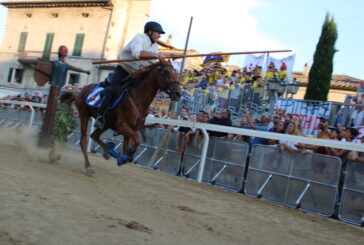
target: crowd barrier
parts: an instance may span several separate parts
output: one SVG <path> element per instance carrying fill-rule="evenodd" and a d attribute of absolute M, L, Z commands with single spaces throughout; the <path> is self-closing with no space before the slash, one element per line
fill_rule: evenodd
<path fill-rule="evenodd" d="M 341 197 L 341 204 L 340 208 L 339 217 L 343 221 L 358 225 L 364 226 L 364 164 L 353 161 L 349 161 L 346 167 L 346 176 Z"/>
<path fill-rule="evenodd" d="M 178 111 L 182 108 L 186 108 L 191 114 L 197 114 L 200 110 L 207 111 L 208 108 L 213 108 L 218 110 L 229 109 L 231 112 L 233 117 L 237 118 L 241 117 L 244 113 L 245 108 L 248 108 L 252 111 L 260 113 L 266 111 L 267 108 L 265 108 L 268 104 L 264 97 L 264 89 L 257 88 L 251 85 L 247 84 L 243 86 L 237 86 L 236 88 L 229 90 L 227 98 L 223 98 L 226 103 L 219 103 L 219 93 L 216 89 L 212 89 L 204 90 L 197 88 L 195 88 L 193 93 L 191 94 L 188 90 L 184 90 L 180 101 Z"/>
<path fill-rule="evenodd" d="M 0 127 L 11 128 L 11 129 L 18 128 L 24 126 L 40 126 L 42 123 L 44 114 L 43 113 L 34 111 L 34 108 L 32 111 L 13 109 L 0 108 Z"/>
<path fill-rule="evenodd" d="M 325 216 L 333 215 L 335 205 L 340 200 L 339 219 L 352 224 L 362 225 L 364 210 L 364 164 L 352 162 L 347 164 L 343 182 L 342 193 L 340 187 L 341 160 L 330 156 L 310 153 L 304 154 L 297 153 L 281 152 L 276 148 L 271 146 L 259 145 L 254 146 L 249 157 L 249 146 L 244 142 L 217 139 L 210 138 L 206 160 L 203 170 L 203 182 L 234 191 L 242 191 L 248 195 Z M 198 179 L 201 156 L 201 149 L 199 145 L 194 145 L 192 139 L 187 147 L 183 159 L 176 149 L 176 136 L 174 132 L 169 135 L 168 143 L 165 148 L 160 149 L 154 161 L 150 162 L 165 133 L 165 129 L 147 128 L 142 131 L 143 142 L 135 156 L 136 163 L 141 166 L 153 168 L 173 174 L 178 174 L 190 179 Z M 10 127 L 4 122 L 21 123 L 17 126 L 9 126 L 13 128 L 23 125 L 29 125 L 30 112 L 10 109 L 0 109 L 0 127 Z M 260 137 L 264 134 L 269 138 L 277 138 L 277 134 L 234 128 L 230 128 L 214 125 L 196 123 L 190 127 L 204 128 L 207 130 L 226 131 Z M 320 144 L 333 147 L 342 146 L 342 148 L 357 150 L 364 152 L 360 144 L 335 142 L 316 139 L 300 138 L 301 143 Z M 105 141 L 113 141 L 121 152 L 122 136 L 113 136 L 113 132 L 109 130 L 101 137 Z M 79 128 L 69 135 L 69 144 L 79 148 Z M 189 122 L 184 121 L 180 122 L 169 120 L 171 124 L 177 123 L 181 126 L 187 126 Z M 31 125 L 40 126 L 41 117 L 35 118 Z M 92 151 L 103 154 L 96 144 L 92 144 Z M 283 139 L 290 140 L 293 136 L 279 135 Z M 159 119 L 154 119 L 150 122 L 168 123 Z"/>
<path fill-rule="evenodd" d="M 292 153 L 288 151 L 281 151 L 275 146 L 255 145 L 253 148 L 247 174 L 245 189 L 246 194 L 274 202 L 293 207 L 325 216 L 331 216 L 334 212 L 334 208 L 337 196 L 339 180 L 341 168 L 341 159 L 336 157 L 325 155 L 309 153 L 304 154 L 298 153 Z"/>

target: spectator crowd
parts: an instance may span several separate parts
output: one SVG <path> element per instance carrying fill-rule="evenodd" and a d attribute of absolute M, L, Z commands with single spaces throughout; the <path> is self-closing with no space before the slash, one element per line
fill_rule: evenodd
<path fill-rule="evenodd" d="M 4 100 L 17 101 L 27 102 L 38 103 L 47 104 L 48 99 L 48 95 L 45 95 L 41 96 L 39 92 L 35 91 L 33 95 L 30 94 L 26 92 L 23 94 L 25 95 L 19 94 L 15 96 L 7 95 L 3 97 L 0 98 L 0 100 Z M 6 103 L 0 103 L 0 109 L 4 109 L 8 108 L 11 109 L 26 110 L 30 110 L 30 107 L 27 105 L 12 104 Z M 38 112 L 44 112 L 45 108 L 41 108 L 35 107 L 35 111 Z"/>

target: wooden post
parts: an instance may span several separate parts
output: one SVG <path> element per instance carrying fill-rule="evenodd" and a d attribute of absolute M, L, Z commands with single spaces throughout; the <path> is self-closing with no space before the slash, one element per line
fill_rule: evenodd
<path fill-rule="evenodd" d="M 53 122 L 54 122 L 57 104 L 57 100 L 60 93 L 60 87 L 55 86 L 51 86 L 49 92 L 47 105 L 46 112 L 42 128 L 41 136 L 40 138 L 39 145 L 43 147 L 49 147 L 51 144 L 51 135 L 53 126 Z"/>

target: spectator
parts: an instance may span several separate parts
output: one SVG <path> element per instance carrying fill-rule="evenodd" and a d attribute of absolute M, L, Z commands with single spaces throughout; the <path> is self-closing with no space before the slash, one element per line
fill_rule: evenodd
<path fill-rule="evenodd" d="M 289 113 L 287 113 L 286 115 L 285 113 L 284 119 L 285 125 L 286 123 L 286 127 L 288 127 L 288 124 L 292 122 L 293 118 L 293 114 Z"/>
<path fill-rule="evenodd" d="M 180 141 L 181 135 L 185 135 L 188 131 L 192 130 L 191 128 L 187 127 L 182 127 L 178 126 L 174 128 L 174 130 L 176 133 L 176 138 L 175 143 L 176 151 L 180 151 L 181 149 L 180 144 L 181 146 Z M 182 108 L 180 112 L 180 114 L 178 118 L 180 120 L 189 120 L 189 117 L 188 112 L 186 108 Z"/>
<path fill-rule="evenodd" d="M 209 123 L 218 125 L 227 126 L 232 126 L 232 122 L 230 118 L 230 111 L 226 110 L 222 111 L 220 111 L 216 113 L 216 116 L 212 117 L 209 122 Z M 209 134 L 214 137 L 225 137 L 229 134 L 226 133 L 214 131 L 210 131 Z"/>
<path fill-rule="evenodd" d="M 279 140 L 279 147 L 280 151 L 286 150 L 292 153 L 298 151 L 297 144 L 296 142 L 293 142 L 285 140 Z M 292 122 L 290 123 L 289 123 L 286 130 L 286 134 L 292 135 L 296 135 L 296 125 Z"/>
<path fill-rule="evenodd" d="M 275 125 L 276 126 L 272 128 L 268 131 L 278 133 L 283 133 L 281 134 L 285 133 L 286 127 L 285 128 L 285 124 L 284 122 L 279 120 Z M 279 141 L 274 139 L 267 139 L 267 144 L 271 145 L 275 145 L 279 143 Z"/>
<path fill-rule="evenodd" d="M 348 156 L 348 160 L 353 161 L 354 161 L 364 164 L 364 154 L 363 152 L 351 151 Z M 363 145 L 364 141 L 364 137 L 361 138 L 361 142 Z"/>
<path fill-rule="evenodd" d="M 272 118 L 272 120 L 268 125 L 268 129 L 270 132 L 274 132 L 276 131 L 276 127 L 278 122 L 281 122 L 281 118 L 279 114 L 275 113 Z"/>
<path fill-rule="evenodd" d="M 357 109 L 353 111 L 353 113 L 351 115 L 350 120 L 348 125 L 351 127 L 353 126 L 355 127 L 364 125 L 363 122 L 364 124 L 363 118 L 364 120 L 364 106 L 357 106 Z M 364 100 L 360 100 L 359 103 L 360 104 L 364 104 Z"/>
<path fill-rule="evenodd" d="M 268 131 L 268 127 L 270 120 L 269 116 L 267 114 L 263 114 L 261 117 L 260 122 L 259 124 L 255 124 L 252 119 L 250 111 L 247 107 L 245 110 L 245 114 L 249 125 L 245 128 L 262 131 Z M 266 144 L 266 140 L 265 138 L 257 137 L 250 137 L 249 144 L 251 146 L 255 145 L 256 144 Z"/>
<path fill-rule="evenodd" d="M 199 85 L 202 89 L 206 89 L 209 83 L 205 75 L 203 75 L 201 80 L 199 84 Z"/>

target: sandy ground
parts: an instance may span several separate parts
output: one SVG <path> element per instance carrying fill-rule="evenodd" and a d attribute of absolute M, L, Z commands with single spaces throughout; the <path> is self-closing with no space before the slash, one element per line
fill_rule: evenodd
<path fill-rule="evenodd" d="M 341 244 L 364 244 L 364 229 L 337 221 L 273 204 L 240 194 L 227 191 L 156 171 L 142 168 L 131 164 L 119 168 L 114 161 L 108 161 L 96 156 L 90 156 L 96 170 L 96 176 L 90 177 L 85 175 L 83 167 L 83 159 L 80 152 L 72 149 L 63 148 L 61 163 L 57 165 L 48 164 L 47 156 L 48 152 L 35 147 L 23 131 L 16 132 L 0 128 L 0 245 L 31 244 L 35 245 L 70 244 L 80 245 L 147 244 L 164 245 L 177 244 L 181 245 L 216 244 L 250 244 L 254 245 L 265 244 Z"/>

